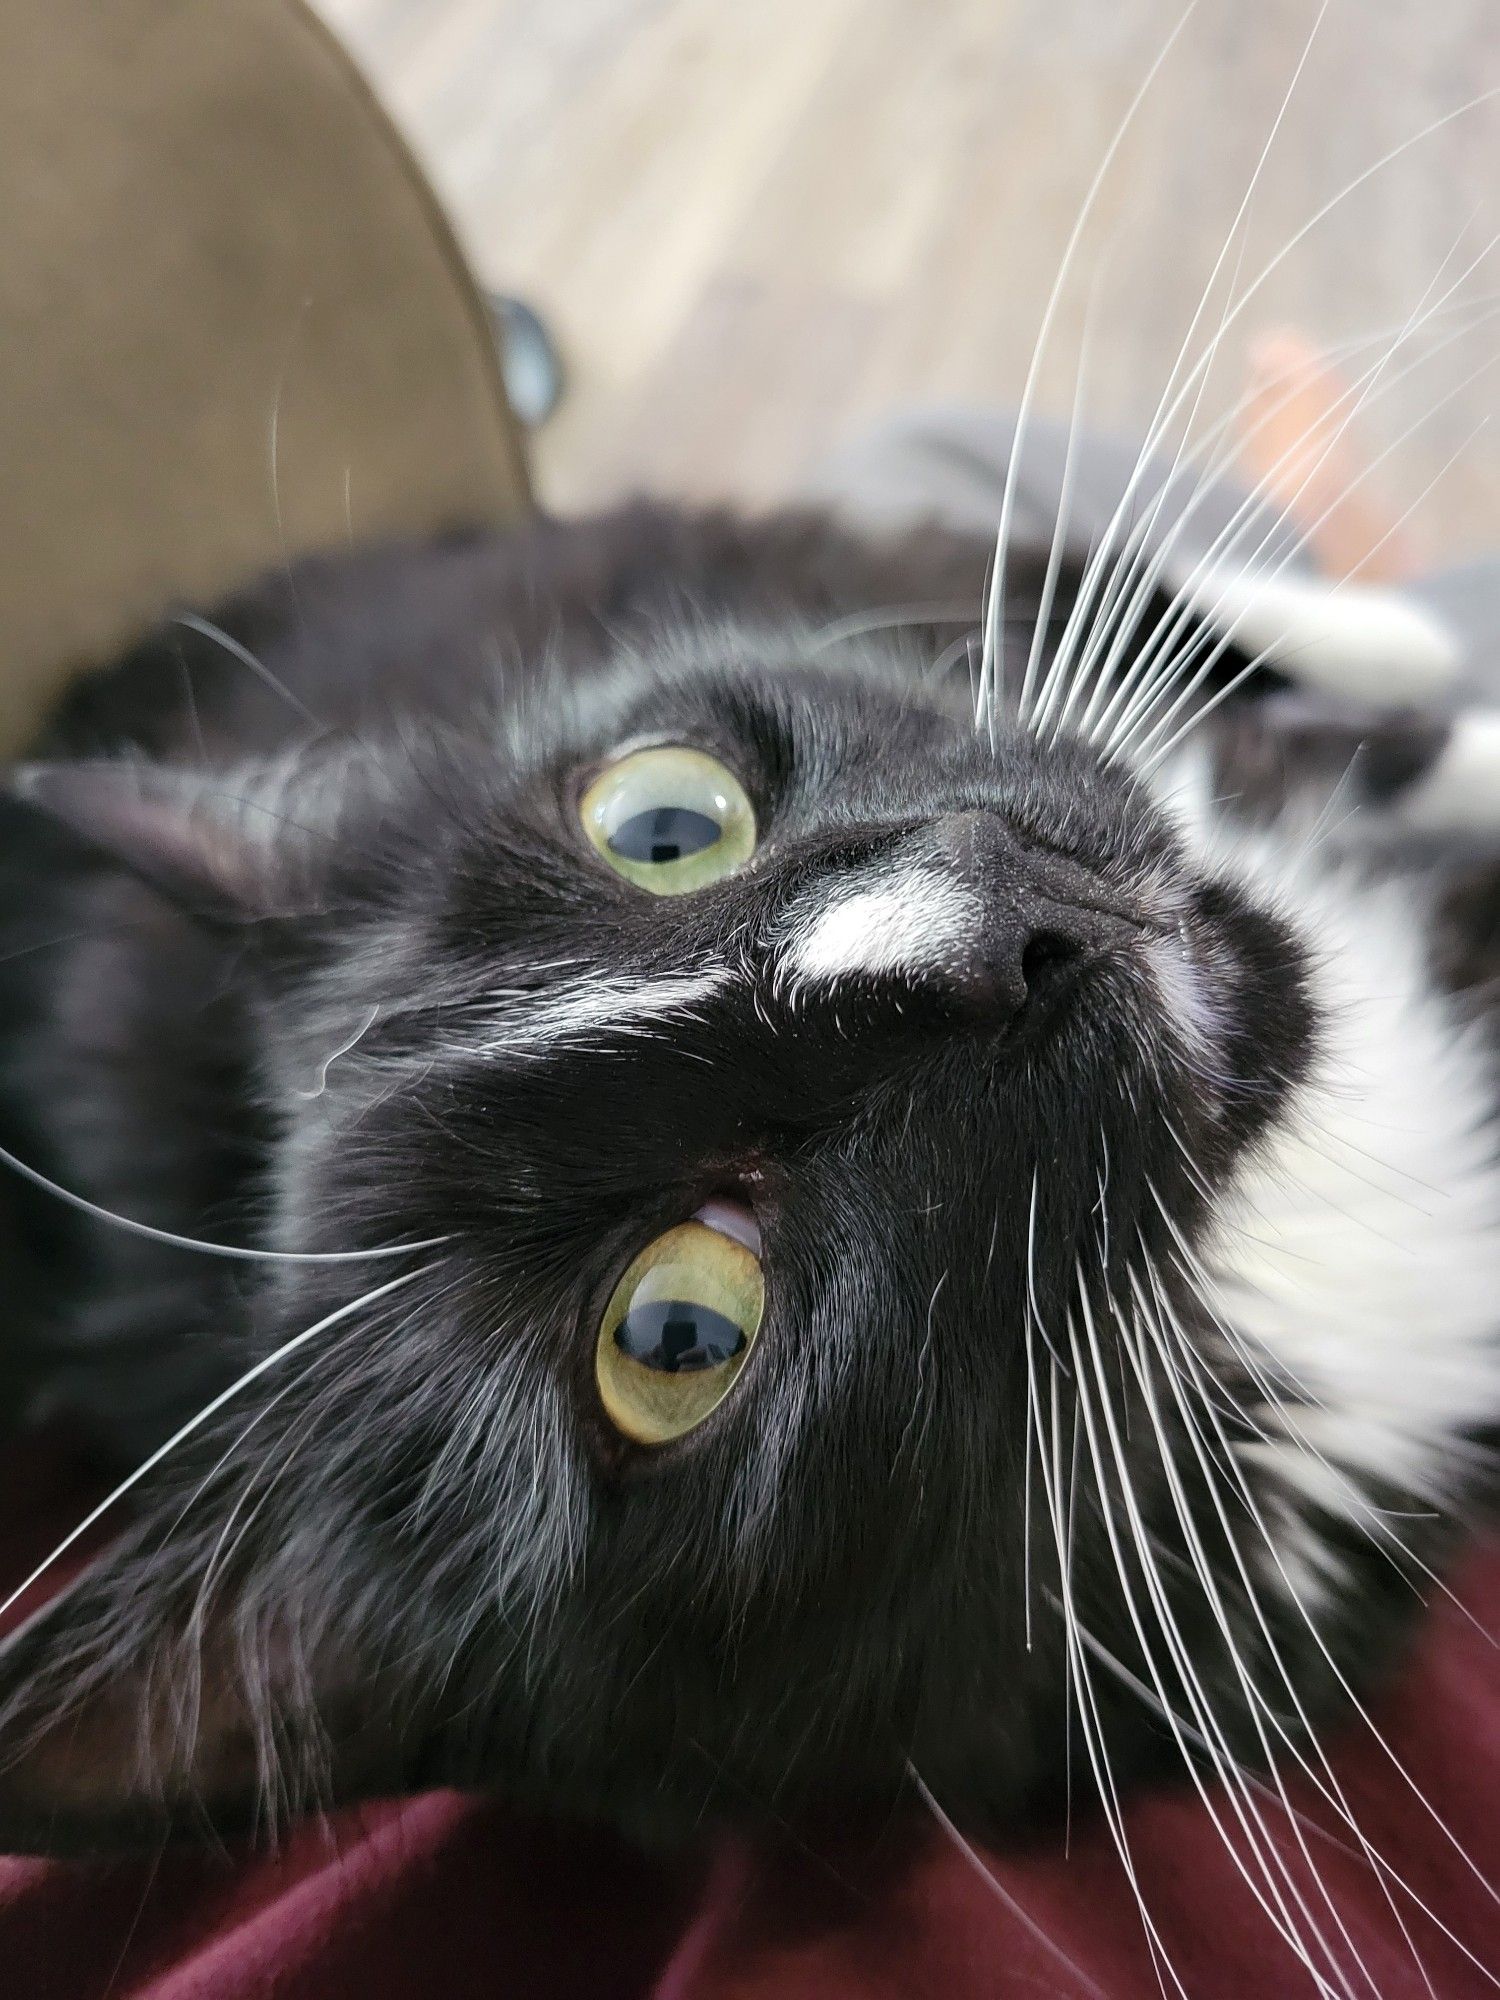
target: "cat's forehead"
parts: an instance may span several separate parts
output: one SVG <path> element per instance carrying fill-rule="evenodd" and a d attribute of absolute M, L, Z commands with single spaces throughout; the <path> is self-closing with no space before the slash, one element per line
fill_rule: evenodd
<path fill-rule="evenodd" d="M 657 643 L 623 652 L 568 703 L 532 708 L 538 725 L 525 747 L 534 766 L 556 769 L 602 762 L 650 742 L 686 742 L 724 758 L 771 812 L 822 819 L 912 817 L 971 807 L 1014 811 L 1035 834 L 1077 836 L 1095 850 L 1161 852 L 1166 832 L 1135 786 L 1068 742 L 1044 745 L 1003 717 L 995 727 L 979 723 L 968 675 L 942 658 L 886 634 L 831 639 L 820 628 L 763 630 L 751 624 L 663 633 Z"/>
<path fill-rule="evenodd" d="M 973 734 L 972 705 L 951 675 L 923 672 L 924 662 L 891 646 L 821 644 L 815 631 L 765 634 L 752 627 L 720 627 L 711 632 L 662 634 L 659 644 L 625 652 L 589 684 L 571 719 L 575 733 L 591 748 L 606 752 L 637 734 L 692 729 L 767 762 L 845 755 L 879 741 L 885 748 L 963 749 Z"/>

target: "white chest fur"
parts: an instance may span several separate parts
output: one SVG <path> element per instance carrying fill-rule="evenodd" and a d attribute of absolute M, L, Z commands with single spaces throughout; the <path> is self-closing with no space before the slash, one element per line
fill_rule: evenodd
<path fill-rule="evenodd" d="M 1367 1480 L 1391 1480 L 1440 1506 L 1459 1499 L 1474 1467 L 1470 1439 L 1477 1427 L 1500 1420 L 1500 1156 L 1494 1068 L 1482 1036 L 1436 986 L 1429 969 L 1426 913 L 1420 891 L 1402 879 L 1369 881 L 1357 864 L 1288 833 L 1226 833 L 1198 821 L 1220 864 L 1293 922 L 1313 954 L 1313 988 L 1323 1025 L 1320 1050 L 1285 1122 L 1245 1164 L 1205 1257 L 1224 1315 L 1251 1352 L 1292 1387 L 1295 1403 L 1266 1415 L 1267 1442 L 1249 1445 L 1295 1492 L 1326 1507 L 1368 1518 Z"/>

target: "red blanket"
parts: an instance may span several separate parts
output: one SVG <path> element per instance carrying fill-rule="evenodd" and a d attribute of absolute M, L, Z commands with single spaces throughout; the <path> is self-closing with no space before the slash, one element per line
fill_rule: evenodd
<path fill-rule="evenodd" d="M 1126 1825 L 1137 1880 L 1169 1968 L 1157 1975 L 1132 1891 L 1102 1823 L 1081 1813 L 1069 1842 L 966 1856 L 940 1828 L 756 1847 L 733 1842 L 668 1865 L 606 1838 L 520 1822 L 498 1805 L 439 1794 L 344 1815 L 324 1829 L 307 1828 L 277 1858 L 186 1854 L 100 1868 L 0 1859 L 0 1994 L 23 2000 L 375 2000 L 408 1995 L 457 2000 L 535 1995 L 558 2000 L 802 2000 L 1051 1996 L 1055 2000 L 1144 2000 L 1179 1989 L 1193 2000 L 1275 2000 L 1316 1990 L 1247 1889 L 1202 1805 L 1186 1791 L 1135 1801 Z M 1407 1886 L 1385 1882 L 1309 1782 L 1290 1789 L 1297 1822 L 1265 1805 L 1288 1869 L 1282 1892 L 1327 1939 L 1355 1995 L 1460 2000 L 1496 1992 L 1500 1970 L 1500 1902 L 1484 1880 L 1500 1874 L 1500 1654 L 1486 1629 L 1500 1630 L 1500 1551 L 1486 1551 L 1430 1606 L 1417 1656 L 1373 1712 L 1393 1755 L 1357 1724 L 1333 1752 L 1341 1788 L 1366 1840 Z M 64 1465 L 30 1451 L 14 1455 L 0 1483 L 1 1556 L 14 1570 L 77 1517 L 82 1493 Z M 1300 1838 L 1328 1895 L 1316 1888 Z"/>

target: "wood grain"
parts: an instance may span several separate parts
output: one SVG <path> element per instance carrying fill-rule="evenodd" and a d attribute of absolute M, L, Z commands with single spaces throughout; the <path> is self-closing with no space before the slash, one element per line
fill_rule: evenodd
<path fill-rule="evenodd" d="M 486 280 L 529 297 L 551 317 L 569 362 L 569 397 L 537 442 L 538 486 L 553 506 L 582 507 L 636 487 L 764 500 L 787 491 L 809 460 L 893 406 L 958 398 L 1013 404 L 1020 396 L 1048 293 L 1089 182 L 1179 13 L 1175 0 L 321 0 L 427 163 Z M 1375 380 L 1354 432 L 1385 510 L 1414 509 L 1412 532 L 1430 557 L 1456 555 L 1500 542 L 1500 437 L 1492 431 L 1500 341 L 1477 305 L 1500 294 L 1500 259 L 1480 254 L 1500 226 L 1500 108 L 1495 101 L 1425 130 L 1500 81 L 1500 0 L 1336 0 L 1324 19 L 1205 309 L 1197 311 L 1314 23 L 1317 0 L 1200 0 L 1127 134 L 1099 196 L 1037 377 L 1040 405 L 1067 413 L 1088 320 L 1087 415 L 1097 425 L 1139 431 L 1149 423 L 1185 336 L 1196 354 L 1218 333 L 1231 287 L 1245 288 L 1317 210 L 1386 154 L 1405 146 L 1286 254 L 1224 333 L 1197 412 L 1201 425 L 1226 409 L 1245 386 L 1247 346 L 1290 323 L 1321 344 L 1400 328 L 1430 307 L 1472 265 L 1459 290 Z"/>

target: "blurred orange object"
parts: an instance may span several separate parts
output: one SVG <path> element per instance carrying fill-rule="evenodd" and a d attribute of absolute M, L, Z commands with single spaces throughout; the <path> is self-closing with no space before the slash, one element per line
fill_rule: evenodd
<path fill-rule="evenodd" d="M 1395 583 L 1407 579 L 1421 566 L 1419 551 L 1391 502 L 1373 485 L 1356 436 L 1359 393 L 1338 372 L 1324 364 L 1312 342 L 1296 331 L 1284 331 L 1265 337 L 1252 348 L 1250 392 L 1240 422 L 1240 454 L 1247 474 L 1307 537 L 1308 551 L 1326 575 L 1339 579 L 1358 576 L 1367 583 Z"/>

